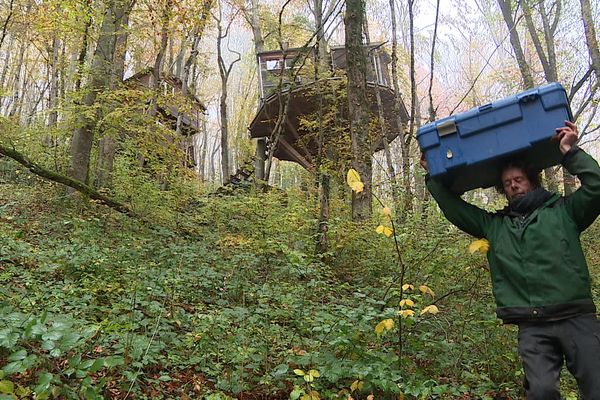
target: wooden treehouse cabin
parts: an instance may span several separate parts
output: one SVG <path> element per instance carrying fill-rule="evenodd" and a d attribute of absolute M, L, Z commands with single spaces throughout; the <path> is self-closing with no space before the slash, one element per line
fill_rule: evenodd
<path fill-rule="evenodd" d="M 194 135 L 203 133 L 205 129 L 205 117 L 206 108 L 202 102 L 195 96 L 191 92 L 188 87 L 187 94 L 187 98 L 191 106 L 190 110 L 181 113 L 181 137 L 180 148 L 185 154 L 186 165 L 191 168 L 195 167 L 197 163 L 195 155 L 194 139 Z M 182 94 L 183 90 L 183 83 L 179 78 L 172 74 L 163 74 L 161 77 L 160 87 L 162 94 L 166 96 Z M 162 123 L 168 124 L 171 129 L 176 130 L 177 125 L 177 121 L 180 115 L 179 108 L 177 104 L 168 104 L 156 107 Z M 153 77 L 153 68 L 148 68 L 126 79 L 126 83 L 134 88 L 145 89 L 151 88 L 151 84 Z"/>
<path fill-rule="evenodd" d="M 256 177 L 264 180 L 264 165 L 271 135 L 275 129 L 277 121 L 283 107 L 282 99 L 289 95 L 289 104 L 282 123 L 282 129 L 274 151 L 274 156 L 281 160 L 294 161 L 309 170 L 314 170 L 318 149 L 318 142 L 304 129 L 300 118 L 318 112 L 319 100 L 314 73 L 314 51 L 304 48 L 293 49 L 270 51 L 257 54 L 261 103 L 258 111 L 249 128 L 251 138 L 257 139 L 257 148 Z M 392 88 L 389 71 L 390 57 L 382 48 L 382 43 L 373 43 L 364 45 L 368 57 L 367 72 L 367 92 L 373 115 L 378 115 L 378 106 L 376 98 L 376 90 L 380 91 L 388 141 L 391 141 L 399 135 L 396 122 L 397 115 L 394 111 L 395 94 Z M 346 68 L 346 50 L 343 45 L 329 48 L 328 60 L 332 75 L 324 81 L 341 79 L 340 75 Z M 399 116 L 404 124 L 408 120 L 408 112 L 402 103 Z M 383 149 L 383 140 L 380 138 L 373 143 L 373 152 Z"/>

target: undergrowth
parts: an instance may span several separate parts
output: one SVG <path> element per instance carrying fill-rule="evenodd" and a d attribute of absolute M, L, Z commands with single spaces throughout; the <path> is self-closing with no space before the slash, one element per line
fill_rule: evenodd
<path fill-rule="evenodd" d="M 404 299 L 414 300 L 415 316 L 399 318 L 400 274 L 392 240 L 374 232 L 375 224 L 357 225 L 347 221 L 345 199 L 333 199 L 328 254 L 315 255 L 316 202 L 311 194 L 295 190 L 232 194 L 223 196 L 194 195 L 191 189 L 172 201 L 154 223 L 129 218 L 76 196 L 65 196 L 60 188 L 13 171 L 0 182 L 0 399 L 30 398 L 101 399 L 233 398 L 246 399 L 328 398 L 423 399 L 520 399 L 522 375 L 517 355 L 515 328 L 501 325 L 495 317 L 485 257 L 467 253 L 470 238 L 451 227 L 432 206 L 428 214 L 414 217 L 398 228 L 397 233 L 407 271 Z M 582 239 L 587 249 L 597 246 L 598 223 Z M 588 258 L 596 277 L 600 261 L 595 253 Z M 437 315 L 418 313 L 431 303 L 439 308 Z M 153 197 L 153 206 L 160 210 L 160 201 Z M 418 291 L 422 284 L 433 293 Z"/>

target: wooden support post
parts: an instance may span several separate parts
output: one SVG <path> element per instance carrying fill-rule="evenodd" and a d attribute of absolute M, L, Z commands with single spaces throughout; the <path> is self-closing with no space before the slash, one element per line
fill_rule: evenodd
<path fill-rule="evenodd" d="M 267 148 L 266 143 L 266 138 L 258 138 L 257 141 L 256 150 L 255 171 L 255 175 L 256 179 L 261 180 L 265 180 L 265 164 Z"/>

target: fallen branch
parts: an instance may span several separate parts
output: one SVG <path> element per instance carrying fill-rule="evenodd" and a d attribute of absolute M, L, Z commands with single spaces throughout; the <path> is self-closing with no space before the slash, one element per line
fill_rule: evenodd
<path fill-rule="evenodd" d="M 126 205 L 116 201 L 100 193 L 90 186 L 82 182 L 47 169 L 32 161 L 22 154 L 13 148 L 10 148 L 0 144 L 0 154 L 9 157 L 22 165 L 35 174 L 45 179 L 65 185 L 74 189 L 84 194 L 90 198 L 115 210 L 130 216 L 135 216 L 132 210 Z"/>

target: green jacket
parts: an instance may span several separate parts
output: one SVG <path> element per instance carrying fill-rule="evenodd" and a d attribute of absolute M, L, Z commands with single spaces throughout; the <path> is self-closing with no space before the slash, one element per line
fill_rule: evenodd
<path fill-rule="evenodd" d="M 462 230 L 478 238 L 486 238 L 491 246 L 487 254 L 498 315 L 506 324 L 527 320 L 556 320 L 596 311 L 591 295 L 589 271 L 580 243 L 580 233 L 593 223 L 600 212 L 600 168 L 594 158 L 575 147 L 563 157 L 563 166 L 572 174 L 577 176 L 582 184 L 578 190 L 564 198 L 556 194 L 531 213 L 525 220 L 500 213 L 490 213 L 466 202 L 434 178 L 427 180 L 428 188 L 448 220 Z"/>

